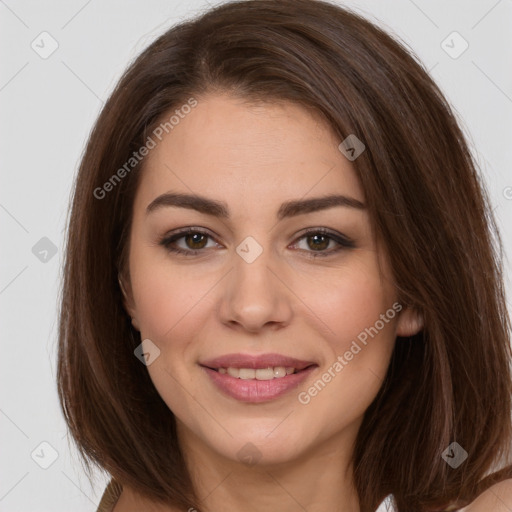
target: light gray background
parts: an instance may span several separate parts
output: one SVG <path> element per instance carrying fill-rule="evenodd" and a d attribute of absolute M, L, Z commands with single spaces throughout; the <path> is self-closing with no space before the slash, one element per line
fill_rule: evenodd
<path fill-rule="evenodd" d="M 1 447 L 0 511 L 95 511 L 108 478 L 98 473 L 97 485 L 91 490 L 74 451 L 69 448 L 66 429 L 58 404 L 55 382 L 56 366 L 57 304 L 67 206 L 71 186 L 84 145 L 95 118 L 127 63 L 171 25 L 208 7 L 207 1 L 165 0 L 126 1 L 118 0 L 27 1 L 0 0 L 0 70 L 1 146 L 0 231 L 2 251 L 0 278 L 0 297 L 2 337 L 0 416 Z M 503 237 L 507 256 L 512 252 L 511 220 L 512 216 L 512 109 L 512 0 L 386 0 L 339 1 L 342 5 L 351 6 L 393 32 L 409 45 L 426 64 L 456 110 L 483 169 Z M 58 49 L 45 60 L 31 48 L 32 42 L 48 50 L 51 41 L 38 36 L 45 30 L 58 42 Z M 467 50 L 454 60 L 441 46 L 444 39 L 454 53 L 463 47 L 457 36 L 445 39 L 455 30 L 470 44 Z M 45 236 L 57 247 L 55 256 L 31 249 Z M 52 461 L 52 449 L 59 455 L 47 470 L 39 467 Z M 509 291 L 511 268 L 507 262 L 506 277 Z"/>

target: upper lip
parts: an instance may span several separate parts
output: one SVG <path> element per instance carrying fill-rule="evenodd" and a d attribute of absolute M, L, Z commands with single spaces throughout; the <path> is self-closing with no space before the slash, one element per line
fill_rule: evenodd
<path fill-rule="evenodd" d="M 282 355 L 273 353 L 254 355 L 237 353 L 235 354 L 228 354 L 201 362 L 200 365 L 213 369 L 233 367 L 234 368 L 247 368 L 258 369 L 272 367 L 292 367 L 297 370 L 301 370 L 316 363 Z"/>

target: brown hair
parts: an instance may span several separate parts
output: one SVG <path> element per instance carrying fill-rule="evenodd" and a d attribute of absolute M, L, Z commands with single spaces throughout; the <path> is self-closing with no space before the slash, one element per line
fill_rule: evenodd
<path fill-rule="evenodd" d="M 61 305 L 58 359 L 58 391 L 65 418 L 90 474 L 90 460 L 132 489 L 153 500 L 200 510 L 176 435 L 174 416 L 155 389 L 144 366 L 133 354 L 141 339 L 124 310 L 117 275 L 124 272 L 134 196 L 144 160 L 114 183 L 112 177 L 142 145 L 164 117 L 192 97 L 200 99 L 210 92 L 223 91 L 248 99 L 292 101 L 323 115 L 341 141 L 353 133 L 364 142 L 366 150 L 353 164 L 364 189 L 373 227 L 388 254 L 401 303 L 412 307 L 423 314 L 425 329 L 411 338 L 398 338 L 383 386 L 363 417 L 353 456 L 355 479 L 362 512 L 373 512 L 383 498 L 392 492 L 399 512 L 438 510 L 452 502 L 464 506 L 493 483 L 512 477 L 512 466 L 497 470 L 510 461 L 512 394 L 510 329 L 501 274 L 502 246 L 486 193 L 463 135 L 444 97 L 420 63 L 395 40 L 362 17 L 327 2 L 310 0 L 250 0 L 224 4 L 165 32 L 130 65 L 105 105 L 90 136 L 75 185 L 69 225 Z M 453 470 L 440 455 L 455 440 L 469 455 L 460 467 Z M 97 190 L 110 180 L 109 194 L 99 200 Z"/>

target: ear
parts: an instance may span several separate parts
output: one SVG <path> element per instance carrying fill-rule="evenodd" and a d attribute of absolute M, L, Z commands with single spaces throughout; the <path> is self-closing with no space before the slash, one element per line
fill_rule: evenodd
<path fill-rule="evenodd" d="M 133 327 L 139 331 L 140 330 L 136 315 L 136 309 L 131 288 L 131 284 L 129 280 L 125 280 L 121 272 L 118 275 L 118 280 L 119 284 L 123 297 L 123 305 L 125 309 L 131 318 Z"/>
<path fill-rule="evenodd" d="M 403 337 L 407 337 L 412 336 L 416 334 L 421 331 L 424 326 L 424 322 L 423 315 L 416 310 L 410 307 L 405 307 L 400 313 L 397 322 L 396 328 L 396 332 L 397 336 Z"/>

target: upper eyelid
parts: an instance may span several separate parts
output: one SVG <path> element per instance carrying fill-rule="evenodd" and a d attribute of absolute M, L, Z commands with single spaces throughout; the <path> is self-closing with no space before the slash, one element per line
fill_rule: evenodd
<path fill-rule="evenodd" d="M 332 229 L 319 226 L 304 228 L 304 229 L 296 235 L 292 243 L 295 243 L 310 234 L 320 233 L 327 236 L 330 236 L 332 240 L 341 245 L 335 238 L 345 239 L 347 243 L 354 243 L 354 241 L 349 237 Z M 211 234 L 211 232 L 205 228 L 191 227 L 183 228 L 163 236 L 161 239 L 161 243 L 171 239 L 173 243 L 191 233 L 198 233 L 206 236 L 210 238 L 218 244 L 222 245 L 217 239 L 216 235 Z M 188 249 L 189 252 L 196 251 L 202 251 L 202 249 Z"/>
<path fill-rule="evenodd" d="M 175 231 L 170 232 L 164 235 L 162 238 L 168 238 L 181 235 L 185 235 L 191 233 L 197 233 L 204 234 L 213 238 L 217 238 L 217 235 L 211 233 L 211 231 L 206 228 L 193 227 L 179 228 Z M 326 228 L 321 226 L 315 226 L 311 227 L 303 228 L 297 235 L 298 237 L 303 236 L 312 232 L 321 232 L 325 234 L 331 234 L 334 236 L 339 236 L 349 238 L 344 234 L 330 228 Z"/>
<path fill-rule="evenodd" d="M 193 234 L 198 233 L 207 236 L 216 241 L 216 243 L 221 243 L 217 241 L 217 235 L 212 234 L 212 233 L 204 228 L 195 228 L 188 228 L 178 229 L 177 231 L 169 233 L 163 236 L 161 240 L 166 240 L 172 238 L 178 240 L 184 237 L 189 234 Z"/>

